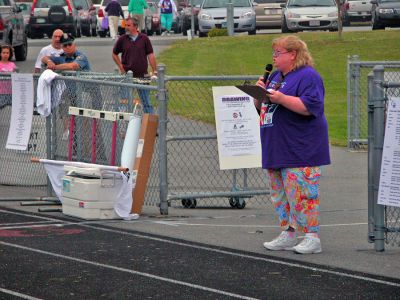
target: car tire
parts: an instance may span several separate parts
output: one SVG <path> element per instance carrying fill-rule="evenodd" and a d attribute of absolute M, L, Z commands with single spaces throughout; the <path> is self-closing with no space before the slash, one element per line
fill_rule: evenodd
<path fill-rule="evenodd" d="M 372 18 L 372 30 L 376 30 L 383 29 L 386 28 L 376 20 L 376 18 Z"/>
<path fill-rule="evenodd" d="M 66 13 L 63 7 L 58 5 L 53 5 L 55 6 L 51 6 L 48 12 L 48 18 L 50 22 L 56 24 L 60 24 L 64 22 L 66 18 Z"/>
<path fill-rule="evenodd" d="M 199 35 L 198 33 L 199 37 L 207 37 L 208 34 L 204 32 L 199 31 Z"/>
<path fill-rule="evenodd" d="M 100 37 L 101 38 L 105 38 L 107 34 L 107 32 L 105 31 L 99 31 L 97 32 Z"/>
<path fill-rule="evenodd" d="M 25 36 L 23 44 L 18 46 L 14 47 L 14 52 L 16 61 L 25 61 L 27 57 L 28 50 L 28 46 L 27 39 Z"/>
<path fill-rule="evenodd" d="M 290 33 L 291 31 L 289 29 L 287 25 L 287 22 L 285 18 L 284 17 L 282 21 L 282 25 L 281 29 L 282 33 Z"/>
<path fill-rule="evenodd" d="M 256 29 L 253 30 L 249 31 L 248 30 L 248 35 L 256 35 Z"/>

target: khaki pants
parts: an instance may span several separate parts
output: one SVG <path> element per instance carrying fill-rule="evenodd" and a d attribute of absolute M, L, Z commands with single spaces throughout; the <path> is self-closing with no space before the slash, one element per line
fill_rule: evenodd
<path fill-rule="evenodd" d="M 108 17 L 109 21 L 110 34 L 111 38 L 115 39 L 118 35 L 118 28 L 119 16 L 110 16 Z"/>
<path fill-rule="evenodd" d="M 138 31 L 140 31 L 144 30 L 144 18 L 143 14 L 133 14 L 132 17 L 137 17 L 139 21 L 139 24 Z"/>

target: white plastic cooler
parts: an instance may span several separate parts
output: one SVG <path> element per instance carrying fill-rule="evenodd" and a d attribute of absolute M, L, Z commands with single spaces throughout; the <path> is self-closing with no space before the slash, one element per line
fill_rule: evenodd
<path fill-rule="evenodd" d="M 115 219 L 120 217 L 114 212 L 114 206 L 115 198 L 122 185 L 122 178 L 118 178 L 116 175 L 106 171 L 101 171 L 95 168 L 83 168 L 64 166 L 65 174 L 62 179 L 62 210 L 64 214 L 88 220 L 99 219 Z"/>

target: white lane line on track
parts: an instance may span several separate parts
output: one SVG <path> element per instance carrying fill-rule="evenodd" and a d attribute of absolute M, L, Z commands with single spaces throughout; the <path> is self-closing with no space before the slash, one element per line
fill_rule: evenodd
<path fill-rule="evenodd" d="M 258 261 L 262 261 L 267 262 L 299 268 L 323 273 L 332 274 L 340 276 L 362 280 L 364 281 L 377 283 L 391 286 L 400 287 L 399 283 L 377 279 L 365 276 L 356 275 L 348 273 L 336 271 L 315 267 L 306 266 L 299 263 L 291 263 L 274 259 L 265 258 L 249 255 L 242 254 L 231 251 L 216 249 L 205 246 L 194 245 L 187 243 L 180 242 L 169 240 L 166 238 L 159 238 L 150 236 L 143 234 L 139 234 L 108 228 L 95 227 L 84 222 L 78 223 L 71 223 L 65 223 L 65 225 L 78 225 L 80 226 L 107 232 L 118 233 L 124 235 L 136 237 L 168 243 L 191 248 L 204 250 L 238 257 L 252 259 Z M 6 211 L 9 213 L 14 213 L 10 212 Z M 61 220 L 53 219 L 59 221 Z M 33 215 L 26 215 L 29 216 Z"/>
<path fill-rule="evenodd" d="M 33 297 L 28 295 L 17 292 L 10 290 L 2 288 L 0 288 L 0 292 L 14 296 L 20 297 L 20 298 L 28 300 L 41 300 L 43 299 Z"/>
<path fill-rule="evenodd" d="M 180 285 L 209 292 L 240 299 L 257 300 L 257 298 L 248 297 L 246 296 L 215 289 L 182 281 L 172 279 L 151 274 L 133 270 L 105 264 L 86 260 L 60 254 L 33 248 L 11 243 L 4 242 L 0 241 L 0 244 L 7 246 L 38 253 L 55 257 L 61 258 L 67 260 L 74 261 L 95 266 L 132 274 L 150 278 L 162 281 Z"/>
<path fill-rule="evenodd" d="M 25 226 L 34 225 L 50 223 L 54 223 L 54 221 L 36 221 L 38 222 L 33 221 L 32 222 L 28 222 L 4 223 L 0 223 L 0 229 L 4 228 L 6 228 L 2 226 L 9 226 L 13 227 L 18 226 Z"/>

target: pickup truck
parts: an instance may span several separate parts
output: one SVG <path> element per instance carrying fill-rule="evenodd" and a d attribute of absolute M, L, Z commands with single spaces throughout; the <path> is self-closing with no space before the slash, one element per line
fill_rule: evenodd
<path fill-rule="evenodd" d="M 18 61 L 22 61 L 26 60 L 28 48 L 26 35 L 25 30 L 25 26 L 22 11 L 13 0 L 0 0 L 0 44 L 7 44 L 12 46 L 14 50 L 15 59 Z"/>
<path fill-rule="evenodd" d="M 346 0 L 343 6 L 344 10 L 343 15 L 343 25 L 348 26 L 350 25 L 350 22 L 355 21 L 370 21 L 371 19 L 371 15 L 372 5 L 369 0 Z"/>

